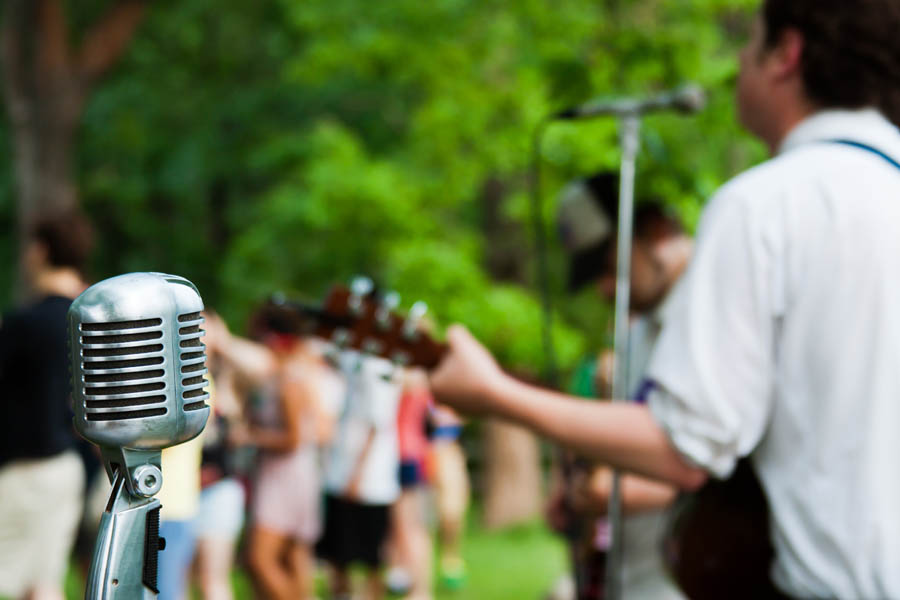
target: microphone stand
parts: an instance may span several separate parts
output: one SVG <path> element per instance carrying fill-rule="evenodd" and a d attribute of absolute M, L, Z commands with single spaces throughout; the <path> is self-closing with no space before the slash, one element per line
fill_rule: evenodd
<path fill-rule="evenodd" d="M 620 124 L 620 141 L 622 148 L 620 172 L 619 206 L 617 248 L 614 345 L 615 363 L 613 378 L 613 402 L 628 402 L 629 356 L 629 312 L 631 257 L 634 202 L 635 165 L 640 143 L 640 114 L 636 111 L 622 114 Z M 621 594 L 623 553 L 621 484 L 619 471 L 615 471 L 609 501 L 608 518 L 611 530 L 611 546 L 608 553 L 606 577 L 606 600 L 619 600 Z"/>
<path fill-rule="evenodd" d="M 152 600 L 158 597 L 157 575 L 158 552 L 165 547 L 164 539 L 159 537 L 159 511 L 161 507 L 159 500 L 153 497 L 161 489 L 162 477 L 160 468 L 161 452 L 157 450 L 146 451 L 123 448 L 101 448 L 103 461 L 113 487 L 107 505 L 102 515 L 84 595 L 85 600 Z"/>
<path fill-rule="evenodd" d="M 633 110 L 622 114 L 620 124 L 620 142 L 622 149 L 620 171 L 619 210 L 618 224 L 614 342 L 615 366 L 613 377 L 613 402 L 628 402 L 629 321 L 630 277 L 636 160 L 640 145 L 640 106 Z M 542 334 L 545 358 L 545 377 L 550 385 L 556 385 L 557 370 L 552 335 L 552 309 L 546 253 L 546 242 L 540 198 L 540 147 L 546 127 L 553 120 L 545 119 L 539 123 L 534 132 L 532 148 L 532 213 L 537 259 L 537 276 L 543 311 Z M 621 484 L 619 471 L 615 471 L 608 506 L 608 520 L 611 531 L 611 546 L 607 552 L 605 600 L 620 600 L 622 591 L 621 587 L 623 554 Z M 562 450 L 561 463 L 565 472 L 570 470 L 568 456 Z M 573 553 L 576 581 L 580 576 L 577 557 Z"/>

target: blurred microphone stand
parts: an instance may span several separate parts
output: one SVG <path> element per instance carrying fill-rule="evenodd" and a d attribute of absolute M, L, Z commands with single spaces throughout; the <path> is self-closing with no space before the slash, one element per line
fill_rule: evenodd
<path fill-rule="evenodd" d="M 636 159 L 640 144 L 640 114 L 636 112 L 620 115 L 620 139 L 621 151 L 616 279 L 614 330 L 614 349 L 615 361 L 613 377 L 613 402 L 628 402 L 629 357 L 629 316 L 630 280 Z M 619 600 L 621 596 L 621 582 L 624 547 L 622 523 L 621 474 L 615 469 L 608 507 L 608 519 L 611 530 L 611 546 L 607 554 L 606 589 L 605 600 Z"/>
<path fill-rule="evenodd" d="M 628 397 L 629 314 L 631 247 L 633 221 L 636 160 L 640 145 L 640 110 L 619 114 L 621 155 L 619 201 L 614 342 L 615 366 L 613 378 L 613 401 L 626 402 Z M 531 180 L 531 208 L 535 250 L 537 257 L 537 281 L 542 304 L 542 338 L 545 358 L 544 378 L 548 385 L 558 387 L 558 372 L 552 334 L 552 297 L 550 291 L 546 236 L 541 199 L 541 147 L 546 130 L 559 114 L 542 120 L 535 128 L 532 141 Z M 622 538 L 622 509 L 620 473 L 615 470 L 609 503 L 608 513 L 612 542 L 607 559 L 605 600 L 619 600 L 621 596 L 621 569 L 624 546 Z M 564 478 L 570 462 L 565 456 L 562 461 Z M 579 576 L 577 562 L 574 562 L 576 581 Z"/>

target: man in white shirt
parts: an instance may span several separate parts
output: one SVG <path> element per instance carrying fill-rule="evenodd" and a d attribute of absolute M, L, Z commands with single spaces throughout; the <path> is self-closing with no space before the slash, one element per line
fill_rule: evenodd
<path fill-rule="evenodd" d="M 640 199 L 634 214 L 630 307 L 634 319 L 630 328 L 628 393 L 632 399 L 641 402 L 642 381 L 652 349 L 661 327 L 661 312 L 674 285 L 687 267 L 694 243 L 676 218 L 656 199 Z M 616 231 L 618 214 L 618 175 L 611 173 L 600 173 L 589 178 L 569 183 L 560 195 L 557 219 L 561 240 L 569 259 L 568 288 L 572 292 L 593 283 L 602 296 L 611 301 L 615 298 Z M 664 569 L 659 549 L 665 526 L 665 510 L 676 496 L 675 488 L 660 482 L 629 474 L 621 478 L 621 497 L 625 518 L 623 522 L 623 568 L 622 587 L 625 597 L 649 600 L 679 600 L 683 597 Z M 612 484 L 612 470 L 600 464 L 574 488 L 573 508 L 594 515 L 606 515 Z M 602 597 L 604 574 L 595 572 L 606 567 L 593 551 L 581 560 L 575 559 L 578 598 Z M 608 542 L 608 526 L 602 518 L 593 537 L 594 550 L 606 551 Z"/>
<path fill-rule="evenodd" d="M 893 0 L 766 0 L 742 57 L 737 99 L 742 122 L 768 145 L 775 157 L 724 185 L 705 210 L 692 263 L 675 291 L 648 372 L 656 386 L 647 406 L 582 402 L 520 384 L 502 373 L 488 352 L 460 327 L 450 331 L 451 353 L 431 379 L 438 396 L 462 408 L 504 415 L 621 468 L 696 490 L 711 476 L 727 477 L 740 457 L 750 456 L 772 509 L 771 530 L 776 553 L 772 576 L 781 592 L 796 597 L 900 598 L 900 481 L 892 464 L 900 449 L 900 237 L 900 133 L 894 124 L 900 123 L 900 4 Z"/>

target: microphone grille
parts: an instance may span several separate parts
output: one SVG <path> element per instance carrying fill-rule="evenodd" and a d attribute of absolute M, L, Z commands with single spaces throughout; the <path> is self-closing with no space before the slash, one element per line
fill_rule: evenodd
<path fill-rule="evenodd" d="M 165 415 L 167 411 L 165 390 L 166 384 L 166 369 L 164 354 L 162 318 L 152 318 L 139 320 L 79 323 L 78 347 L 74 353 L 80 362 L 83 391 L 78 396 L 82 399 L 85 418 L 89 421 L 113 421 Z"/>
<path fill-rule="evenodd" d="M 131 273 L 111 278 L 92 285 L 73 301 L 68 313 L 75 428 L 81 436 L 103 447 L 123 447 L 146 450 L 164 448 L 189 440 L 202 431 L 209 413 L 204 346 L 200 338 L 206 333 L 201 329 L 203 304 L 195 286 L 184 278 L 160 273 Z"/>
<path fill-rule="evenodd" d="M 208 371 L 206 364 L 205 346 L 199 338 L 205 333 L 200 326 L 204 319 L 200 312 L 192 312 L 178 315 L 179 327 L 178 331 L 183 408 L 186 411 L 199 410 L 207 407 L 206 401 L 210 396 L 205 387 L 209 385 L 208 381 L 203 377 Z"/>

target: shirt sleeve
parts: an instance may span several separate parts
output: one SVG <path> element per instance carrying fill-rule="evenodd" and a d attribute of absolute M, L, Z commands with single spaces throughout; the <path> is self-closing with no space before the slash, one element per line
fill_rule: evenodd
<path fill-rule="evenodd" d="M 755 224 L 747 200 L 726 189 L 713 199 L 701 223 L 694 256 L 686 273 L 675 289 L 663 317 L 663 328 L 650 360 L 648 375 L 656 384 L 648 399 L 650 409 L 677 449 L 688 459 L 718 477 L 728 477 L 738 458 L 750 453 L 762 437 L 768 422 L 773 399 L 775 307 L 773 287 L 777 281 L 772 246 Z"/>

